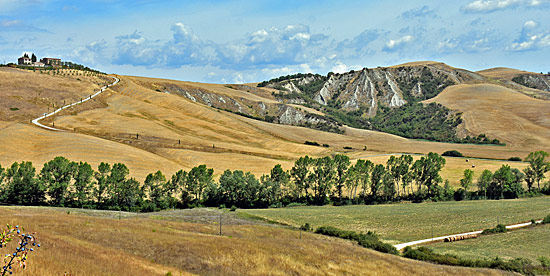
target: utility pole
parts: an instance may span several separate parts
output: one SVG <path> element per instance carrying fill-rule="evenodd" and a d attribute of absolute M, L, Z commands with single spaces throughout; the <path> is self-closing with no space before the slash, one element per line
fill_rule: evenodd
<path fill-rule="evenodd" d="M 222 236 L 222 214 L 220 214 L 219 223 L 219 235 Z"/>

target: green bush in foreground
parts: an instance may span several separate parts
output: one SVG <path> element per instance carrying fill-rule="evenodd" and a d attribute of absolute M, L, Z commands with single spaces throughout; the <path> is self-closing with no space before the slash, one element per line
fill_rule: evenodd
<path fill-rule="evenodd" d="M 359 245 L 363 246 L 363 247 L 372 249 L 380 252 L 393 254 L 395 255 L 399 255 L 398 250 L 393 246 L 389 244 L 383 242 L 379 240 L 378 236 L 374 233 L 370 231 L 365 234 L 363 233 L 358 233 L 351 231 L 344 230 L 329 226 L 321 226 L 314 232 L 319 234 L 351 240 L 357 241 Z"/>
<path fill-rule="evenodd" d="M 550 224 L 550 215 L 548 215 L 543 219 L 542 223 L 545 224 Z"/>
<path fill-rule="evenodd" d="M 507 231 L 506 226 L 502 224 L 498 224 L 495 228 L 487 229 L 483 230 L 481 234 L 484 235 L 494 234 L 499 233 L 506 233 Z"/>

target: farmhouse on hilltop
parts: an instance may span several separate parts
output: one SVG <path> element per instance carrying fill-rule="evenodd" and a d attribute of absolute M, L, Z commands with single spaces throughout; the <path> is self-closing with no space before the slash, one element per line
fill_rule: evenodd
<path fill-rule="evenodd" d="M 60 67 L 61 65 L 61 59 L 55 58 L 43 58 L 38 62 L 36 57 L 34 53 L 26 52 L 24 52 L 22 56 L 18 59 L 18 65 L 24 66 L 43 67 Z"/>

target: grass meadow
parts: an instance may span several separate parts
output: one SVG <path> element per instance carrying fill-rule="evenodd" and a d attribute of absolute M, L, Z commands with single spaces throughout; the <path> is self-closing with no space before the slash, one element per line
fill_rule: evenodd
<path fill-rule="evenodd" d="M 510 224 L 528 221 L 533 218 L 541 219 L 550 213 L 550 196 L 543 197 L 527 198 L 508 200 L 493 200 L 436 202 L 426 203 L 408 203 L 373 205 L 327 206 L 316 206 L 269 209 L 238 210 L 238 212 L 297 227 L 307 223 L 316 228 L 320 226 L 332 226 L 358 232 L 375 231 L 384 241 L 395 244 L 432 237 L 432 229 L 434 237 L 477 230 L 494 227 L 497 223 Z"/>
<path fill-rule="evenodd" d="M 481 256 L 488 258 L 493 258 L 498 257 L 506 259 L 521 258 L 525 258 L 529 259 L 534 263 L 538 263 L 537 258 L 541 256 L 550 257 L 550 245 L 549 241 L 550 233 L 550 225 L 538 225 L 540 226 L 530 227 L 496 235 L 482 236 L 476 239 L 465 240 L 449 243 L 439 243 L 428 246 L 434 249 L 436 253 L 451 254 L 470 259 L 478 258 Z"/>

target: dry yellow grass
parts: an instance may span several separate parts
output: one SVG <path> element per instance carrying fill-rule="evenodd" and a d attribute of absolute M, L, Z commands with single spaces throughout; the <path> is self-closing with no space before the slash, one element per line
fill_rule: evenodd
<path fill-rule="evenodd" d="M 530 151 L 542 150 L 550 151 L 550 110 L 548 101 L 532 98 L 510 89 L 501 86 L 490 84 L 463 84 L 449 87 L 436 97 L 428 102 L 438 102 L 452 109 L 463 112 L 464 126 L 467 132 L 474 134 L 484 133 L 503 142 L 507 143 L 509 149 L 518 149 Z"/>
<path fill-rule="evenodd" d="M 111 78 L 103 77 L 77 75 L 76 71 L 72 70 L 70 76 L 68 70 L 61 70 L 59 75 L 40 74 L 39 72 L 9 68 L 1 68 L 0 73 L 0 120 L 20 121 L 25 122 L 35 118 L 50 110 L 50 111 L 63 105 L 63 102 L 69 103 L 77 101 L 94 93 L 102 86 L 109 82 Z M 98 101 L 94 100 L 87 107 L 99 107 Z M 11 110 L 16 108 L 19 110 Z"/>
<path fill-rule="evenodd" d="M 15 161 L 30 160 L 38 166 L 58 155 L 63 155 L 73 160 L 89 161 L 94 167 L 101 161 L 126 163 L 131 171 L 131 175 L 141 180 L 148 173 L 161 169 L 167 176 L 180 169 L 188 169 L 201 164 L 206 164 L 220 174 L 226 169 L 241 169 L 259 175 L 267 173 L 275 164 L 282 164 L 285 169 L 289 169 L 298 157 L 308 155 L 316 157 L 339 153 L 348 154 L 353 160 L 389 153 L 424 153 L 457 150 L 470 157 L 507 159 L 513 156 L 525 157 L 530 152 L 536 150 L 548 150 L 549 136 L 544 134 L 545 128 L 538 128 L 538 132 L 521 134 L 540 138 L 531 140 L 507 139 L 507 123 L 498 116 L 480 118 L 467 116 L 471 113 L 465 112 L 466 126 L 469 122 L 488 121 L 479 128 L 470 128 L 472 132 L 483 132 L 507 142 L 507 146 L 460 144 L 441 143 L 407 139 L 389 134 L 372 131 L 347 128 L 344 135 L 324 132 L 300 127 L 272 124 L 243 117 L 193 102 L 183 97 L 154 91 L 155 87 L 164 83 L 199 87 L 216 93 L 266 102 L 270 99 L 217 84 L 206 84 L 137 77 L 121 77 L 121 83 L 99 97 L 100 105 L 84 104 L 72 110 L 64 111 L 55 118 L 55 126 L 69 131 L 61 134 L 40 130 L 28 125 L 14 125 L 12 120 L 0 124 L 0 150 L 4 153 L 0 158 L 0 164 L 6 166 Z M 484 98 L 485 93 L 475 93 L 467 86 L 455 86 L 467 91 L 448 88 L 437 100 L 442 101 L 449 98 L 446 103 L 458 109 L 469 107 L 451 101 L 463 101 L 465 97 L 471 97 L 482 106 L 493 98 Z M 447 163 L 443 176 L 456 183 L 461 176 L 463 170 L 472 166 L 461 159 Z M 531 110 L 537 113 L 544 103 L 527 97 L 528 101 L 523 109 L 505 105 L 494 107 L 504 112 Z M 476 172 L 485 168 L 494 170 L 507 162 L 493 160 L 475 161 Z M 16 71 L 37 83 L 43 78 L 55 80 L 64 78 Z M 519 93 L 498 87 L 492 97 L 503 98 L 509 94 L 519 97 L 525 97 Z M 526 127 L 537 124 L 546 117 L 536 117 L 534 113 L 524 118 Z M 329 148 L 303 145 L 306 140 L 329 144 Z M 492 119 L 505 127 L 491 131 Z M 524 163 L 512 163 L 514 167 L 523 168 Z M 478 112 L 478 108 L 472 108 L 472 112 Z M 343 149 L 352 146 L 352 151 Z M 385 156 L 378 161 L 385 162 Z"/>
<path fill-rule="evenodd" d="M 223 226 L 224 236 L 218 236 L 218 225 L 214 223 L 198 223 L 177 221 L 170 218 L 170 213 L 154 214 L 148 217 L 132 216 L 122 219 L 95 216 L 91 213 L 72 210 L 70 214 L 61 209 L 22 207 L 0 207 L 0 222 L 23 225 L 29 231 L 37 231 L 42 247 L 31 255 L 27 270 L 17 275 L 62 275 L 66 273 L 73 275 L 163 275 L 170 271 L 174 275 L 448 275 L 507 275 L 503 271 L 442 266 L 402 258 L 365 249 L 350 242 L 303 232 L 301 240 L 298 232 L 279 227 L 244 223 Z"/>

